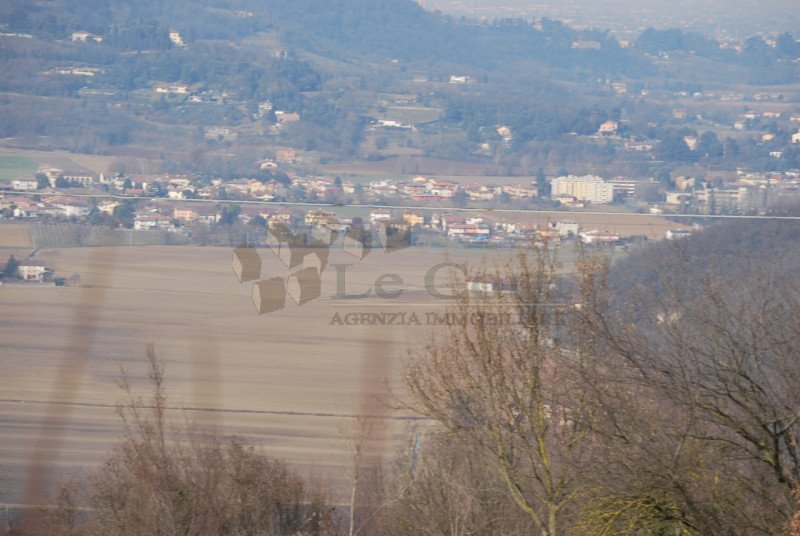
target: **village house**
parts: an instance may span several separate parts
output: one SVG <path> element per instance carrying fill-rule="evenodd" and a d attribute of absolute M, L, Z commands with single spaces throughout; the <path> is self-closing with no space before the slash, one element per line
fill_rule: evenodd
<path fill-rule="evenodd" d="M 327 194 L 335 195 L 341 193 L 341 189 L 337 185 L 336 179 L 331 177 L 317 177 L 307 181 L 305 185 L 306 191 L 310 193 L 312 192 L 318 195 L 323 196 Z"/>
<path fill-rule="evenodd" d="M 519 183 L 515 183 L 503 187 L 503 192 L 513 198 L 524 199 L 533 198 L 538 195 L 538 190 L 535 186 L 529 185 L 523 185 Z"/>
<path fill-rule="evenodd" d="M 293 163 L 297 158 L 297 154 L 295 150 L 290 148 L 281 148 L 276 150 L 276 154 L 275 159 L 278 163 Z"/>
<path fill-rule="evenodd" d="M 136 214 L 134 221 L 134 230 L 151 230 L 166 229 L 172 226 L 169 218 L 168 217 L 156 212 L 145 212 L 147 213 Z"/>
<path fill-rule="evenodd" d="M 430 194 L 436 196 L 444 198 L 448 198 L 454 195 L 458 188 L 458 184 L 451 181 L 432 181 L 428 190 Z"/>
<path fill-rule="evenodd" d="M 476 276 L 474 275 L 465 277 L 466 289 L 471 292 L 516 292 L 518 288 L 517 283 L 510 279 L 487 276 Z"/>
<path fill-rule="evenodd" d="M 418 177 L 411 182 L 404 182 L 397 185 L 397 189 L 399 193 L 412 197 L 425 196 L 428 191 L 429 181 L 422 177 Z"/>
<path fill-rule="evenodd" d="M 187 199 L 187 192 L 192 192 L 191 190 L 183 188 L 177 187 L 171 187 L 167 193 L 167 198 L 175 200 L 180 200 Z M 188 195 L 191 197 L 191 194 Z"/>
<path fill-rule="evenodd" d="M 452 225 L 462 225 L 466 223 L 465 217 L 455 214 L 447 214 L 441 217 L 441 226 L 442 230 L 447 231 L 448 227 Z M 433 217 L 432 222 L 433 224 Z"/>
<path fill-rule="evenodd" d="M 43 281 L 48 270 L 42 261 L 31 259 L 27 259 L 20 262 L 17 271 L 21 279 L 27 281 L 34 281 L 39 282 Z"/>
<path fill-rule="evenodd" d="M 172 43 L 177 46 L 183 47 L 185 44 L 182 37 L 178 31 L 170 28 L 169 33 L 169 38 Z"/>
<path fill-rule="evenodd" d="M 449 84 L 473 84 L 477 82 L 473 77 L 464 75 L 451 75 L 449 78 Z"/>
<path fill-rule="evenodd" d="M 227 127 L 214 126 L 207 129 L 205 133 L 205 139 L 233 139 L 238 135 L 233 130 Z"/>
<path fill-rule="evenodd" d="M 215 186 L 207 186 L 199 189 L 195 192 L 199 198 L 204 199 L 215 199 L 219 197 L 219 187 Z"/>
<path fill-rule="evenodd" d="M 157 83 L 154 88 L 155 92 L 161 94 L 169 94 L 188 95 L 190 92 L 188 85 L 179 84 Z"/>
<path fill-rule="evenodd" d="M 41 205 L 31 201 L 26 200 L 16 201 L 13 211 L 14 218 L 34 218 L 38 217 L 41 210 Z"/>
<path fill-rule="evenodd" d="M 625 144 L 625 149 L 629 151 L 643 152 L 647 152 L 653 150 L 655 143 L 651 141 L 627 141 Z"/>
<path fill-rule="evenodd" d="M 278 164 L 272 160 L 270 159 L 266 159 L 259 162 L 258 161 L 259 167 L 259 169 L 264 170 L 273 170 L 278 168 Z"/>
<path fill-rule="evenodd" d="M 285 185 L 276 181 L 270 181 L 264 185 L 263 191 L 265 196 L 268 195 L 274 198 L 280 198 L 288 196 L 288 191 Z"/>
<path fill-rule="evenodd" d="M 495 196 L 495 187 L 486 185 L 470 184 L 472 185 L 465 185 L 463 188 L 471 200 L 492 200 Z"/>
<path fill-rule="evenodd" d="M 78 218 L 88 216 L 93 208 L 87 203 L 75 201 L 65 201 L 63 202 L 53 204 L 60 209 L 65 217 L 71 218 L 73 217 Z"/>
<path fill-rule="evenodd" d="M 38 180 L 34 178 L 33 179 L 23 178 L 19 178 L 11 180 L 11 187 L 16 190 L 36 190 L 38 187 Z"/>
<path fill-rule="evenodd" d="M 269 113 L 273 108 L 273 103 L 268 100 L 258 103 L 258 110 L 257 114 L 259 117 L 263 117 L 269 114 Z"/>
<path fill-rule="evenodd" d="M 169 177 L 167 182 L 169 186 L 180 188 L 186 188 L 190 186 L 193 181 L 191 178 L 183 176 L 173 176 Z"/>
<path fill-rule="evenodd" d="M 92 35 L 88 32 L 84 31 L 79 31 L 71 33 L 71 42 L 87 42 L 87 39 Z"/>
<path fill-rule="evenodd" d="M 183 207 L 177 206 L 173 208 L 173 219 L 180 221 L 187 222 L 192 222 L 197 221 L 198 217 L 199 217 L 197 212 L 194 207 Z"/>
<path fill-rule="evenodd" d="M 409 226 L 413 226 L 417 225 L 421 226 L 425 224 L 425 219 L 423 215 L 419 213 L 415 212 L 406 211 L 403 215 L 403 219 Z"/>
<path fill-rule="evenodd" d="M 617 133 L 618 129 L 618 123 L 612 120 L 608 120 L 601 124 L 596 134 L 603 136 L 604 135 L 612 135 Z"/>
<path fill-rule="evenodd" d="M 594 229 L 589 231 L 580 233 L 579 237 L 582 242 L 586 244 L 609 243 L 619 242 L 620 238 L 618 234 L 596 229 Z"/>
<path fill-rule="evenodd" d="M 96 180 L 96 176 L 93 174 L 85 172 L 74 172 L 66 171 L 61 174 L 59 178 L 69 183 L 75 184 L 79 184 L 87 188 L 92 186 Z"/>
<path fill-rule="evenodd" d="M 687 237 L 691 235 L 690 231 L 683 229 L 676 229 L 674 230 L 668 230 L 665 236 L 667 240 L 674 240 Z"/>
<path fill-rule="evenodd" d="M 89 32 L 83 31 L 76 31 L 71 34 L 71 41 L 74 42 L 88 43 L 90 42 L 101 43 L 103 40 L 103 36 L 95 35 Z"/>
<path fill-rule="evenodd" d="M 669 191 L 665 193 L 666 197 L 665 204 L 668 206 L 677 207 L 684 204 L 691 202 L 693 196 L 691 193 L 684 191 L 679 191 L 675 192 Z"/>
<path fill-rule="evenodd" d="M 397 194 L 397 189 L 396 185 L 392 184 L 378 184 L 376 185 L 370 184 L 368 191 L 369 195 L 375 198 L 383 198 L 392 197 Z"/>
<path fill-rule="evenodd" d="M 475 238 L 484 237 L 488 238 L 492 232 L 486 225 L 466 224 L 454 224 L 447 227 L 447 237 L 452 238 L 456 237 Z"/>
<path fill-rule="evenodd" d="M 689 189 L 694 188 L 696 180 L 694 177 L 689 178 L 684 176 L 678 176 L 674 181 L 677 188 L 681 191 L 685 191 Z"/>
<path fill-rule="evenodd" d="M 296 123 L 300 121 L 300 116 L 298 113 L 281 111 L 276 111 L 275 114 L 278 124 L 287 124 Z"/>
<path fill-rule="evenodd" d="M 575 222 L 571 221 L 556 221 L 554 222 L 549 222 L 549 227 L 557 232 L 560 237 L 567 237 L 578 236 L 579 232 L 579 224 Z"/>
<path fill-rule="evenodd" d="M 229 194 L 239 195 L 244 196 L 248 195 L 250 191 L 250 179 L 235 179 L 224 183 L 225 191 Z"/>
<path fill-rule="evenodd" d="M 272 227 L 277 225 L 281 225 L 290 226 L 294 220 L 294 214 L 290 211 L 286 210 L 282 210 L 275 213 L 269 218 L 269 226 Z"/>
<path fill-rule="evenodd" d="M 313 210 L 315 211 L 310 211 L 305 214 L 304 221 L 306 225 L 311 225 L 315 226 L 320 225 L 327 225 L 339 222 L 338 221 L 335 213 L 322 210 Z"/>
<path fill-rule="evenodd" d="M 495 230 L 502 233 L 509 234 L 515 234 L 519 232 L 519 223 L 512 221 L 497 221 L 495 224 Z"/>
<path fill-rule="evenodd" d="M 97 206 L 98 211 L 109 215 L 113 215 L 114 211 L 121 204 L 115 201 L 102 201 Z"/>
<path fill-rule="evenodd" d="M 392 219 L 392 215 L 390 211 L 375 211 L 370 213 L 369 218 L 370 222 L 374 224 L 378 222 L 386 222 Z"/>
<path fill-rule="evenodd" d="M 274 195 L 271 193 L 271 189 L 268 185 L 263 183 L 255 180 L 250 183 L 249 188 L 249 193 L 253 198 L 269 201 L 274 199 Z"/>
<path fill-rule="evenodd" d="M 512 131 L 510 127 L 503 125 L 504 126 L 499 126 L 496 130 L 498 134 L 501 138 L 504 143 L 509 143 L 512 139 Z"/>

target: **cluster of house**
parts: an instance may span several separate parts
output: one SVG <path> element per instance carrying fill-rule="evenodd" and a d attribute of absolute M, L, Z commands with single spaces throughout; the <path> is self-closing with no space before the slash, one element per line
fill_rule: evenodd
<path fill-rule="evenodd" d="M 477 184 L 462 184 L 447 180 L 434 179 L 419 176 L 409 180 L 397 181 L 388 179 L 373 181 L 363 185 L 359 185 L 346 181 L 342 183 L 342 192 L 349 194 L 356 194 L 359 187 L 367 197 L 378 199 L 398 197 L 402 197 L 418 202 L 451 200 L 458 195 L 459 190 L 463 191 L 467 199 L 477 201 L 484 201 L 497 199 L 504 195 L 515 199 L 529 199 L 538 196 L 538 191 L 535 185 L 519 183 L 507 185 Z"/>
<path fill-rule="evenodd" d="M 752 173 L 739 169 L 735 179 L 726 182 L 719 186 L 713 186 L 706 182 L 699 181 L 693 177 L 680 176 L 674 180 L 676 188 L 666 191 L 663 202 L 653 203 L 650 208 L 651 213 L 671 212 L 730 213 L 745 211 L 762 211 L 778 198 L 782 196 L 800 193 L 800 172 L 792 171 L 781 173 Z"/>
<path fill-rule="evenodd" d="M 217 200 L 242 201 L 321 201 L 337 204 L 343 194 L 359 198 L 359 203 L 370 202 L 392 205 L 409 204 L 437 207 L 467 203 L 532 199 L 538 195 L 537 186 L 529 183 L 505 184 L 463 184 L 452 181 L 419 176 L 405 180 L 381 179 L 362 184 L 327 176 L 300 176 L 291 172 L 286 174 L 290 183 L 243 178 L 234 180 L 208 179 L 182 175 L 119 174 L 114 176 L 48 168 L 40 170 L 37 178 L 21 178 L 11 181 L 12 190 L 36 191 L 36 196 L 22 195 L 13 191 L 0 192 L 0 211 L 16 218 L 85 218 L 96 212 L 113 216 L 120 203 L 114 200 L 89 201 L 92 194 L 118 193 L 128 197 L 159 198 L 158 202 L 140 204 L 133 221 L 133 229 L 183 232 L 188 224 L 215 224 L 222 218 L 220 206 L 212 202 Z M 577 208 L 628 200 L 653 213 L 732 213 L 743 210 L 763 210 L 779 196 L 800 191 L 800 172 L 768 173 L 750 173 L 740 170 L 737 177 L 714 187 L 693 177 L 677 177 L 674 188 L 665 191 L 659 183 L 621 178 L 607 179 L 592 175 L 555 177 L 550 182 L 552 200 L 565 207 Z M 448 214 L 405 212 L 398 218 L 388 208 L 385 213 L 374 212 L 370 221 L 403 221 L 405 226 L 435 230 L 453 240 L 509 242 L 519 239 L 548 238 L 554 229 L 527 228 L 523 225 Z M 245 223 L 259 216 L 267 223 L 278 222 L 288 225 L 313 226 L 322 223 L 346 226 L 350 223 L 326 211 L 295 212 L 267 210 L 259 206 L 243 204 L 239 216 Z M 599 229 L 576 229 L 561 222 L 555 234 L 562 238 L 571 234 L 588 243 L 618 241 L 619 237 Z M 297 155 L 292 149 L 279 149 L 273 158 L 259 162 L 262 169 L 271 170 L 284 163 L 296 161 Z M 649 190 L 651 196 L 646 202 L 642 191 Z"/>
<path fill-rule="evenodd" d="M 622 239 L 619 235 L 598 229 L 581 229 L 577 223 L 569 221 L 554 221 L 544 225 L 521 223 L 513 220 L 489 219 L 485 216 L 466 216 L 461 214 L 392 209 L 373 210 L 366 221 L 356 218 L 338 215 L 333 210 L 293 208 L 276 208 L 245 204 L 240 206 L 236 219 L 245 225 L 256 220 L 270 228 L 277 226 L 285 227 L 297 232 L 312 232 L 320 227 L 344 232 L 355 225 L 374 230 L 383 228 L 398 231 L 425 230 L 458 242 L 491 244 L 497 246 L 509 246 L 519 243 L 542 243 L 555 240 L 578 239 L 586 243 L 617 242 Z M 223 215 L 223 204 L 171 201 L 161 199 L 142 204 L 137 208 L 133 217 L 133 229 L 140 231 L 154 230 L 185 233 L 188 226 L 196 224 L 212 225 L 221 222 Z M 86 218 L 93 210 L 111 215 L 120 203 L 111 199 L 93 203 L 60 195 L 42 195 L 38 202 L 23 196 L 11 196 L 0 199 L 0 209 L 11 208 L 15 218 L 51 217 Z"/>

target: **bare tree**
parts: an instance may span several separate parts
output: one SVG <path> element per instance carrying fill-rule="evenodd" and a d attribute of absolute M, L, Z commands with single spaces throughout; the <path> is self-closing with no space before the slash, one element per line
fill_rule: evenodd
<path fill-rule="evenodd" d="M 148 345 L 149 377 L 154 389 L 151 398 L 146 401 L 134 396 L 128 379 L 123 375 L 122 385 L 128 395 L 128 402 L 117 409 L 124 423 L 125 436 L 101 470 L 89 477 L 85 498 L 67 489 L 62 490 L 56 510 L 46 517 L 46 522 L 36 534 L 78 534 L 111 536 L 196 535 L 218 535 L 331 536 L 338 533 L 332 509 L 321 491 L 308 488 L 300 477 L 283 462 L 260 454 L 240 440 L 221 437 L 214 432 L 205 432 L 186 422 L 180 425 L 171 424 L 164 387 L 164 371 L 152 347 Z M 86 521 L 80 524 L 74 512 L 79 500 L 86 513 Z"/>
<path fill-rule="evenodd" d="M 388 531 L 383 534 L 394 536 L 419 535 L 431 536 L 448 535 L 452 536 L 489 535 L 511 536 L 531 533 L 531 521 L 509 497 L 504 484 L 483 453 L 473 446 L 460 441 L 458 437 L 447 432 L 428 431 L 424 434 L 415 434 L 413 442 L 400 459 L 396 481 L 395 496 L 388 514 Z"/>
<path fill-rule="evenodd" d="M 800 295 L 797 278 L 780 253 L 766 258 L 703 258 L 702 264 L 680 245 L 662 253 L 659 275 L 629 289 L 612 288 L 603 274 L 595 279 L 597 298 L 583 310 L 585 325 L 597 339 L 595 350 L 617 371 L 626 371 L 628 394 L 637 390 L 658 403 L 657 409 L 672 420 L 657 432 L 660 441 L 693 453 L 694 469 L 679 471 L 667 464 L 652 471 L 680 500 L 682 516 L 687 514 L 702 526 L 695 534 L 772 534 L 786 527 L 797 506 L 791 495 L 800 480 L 800 462 L 797 439 L 800 428 Z M 643 447 L 645 438 L 631 436 L 630 420 L 620 414 L 618 403 L 615 408 L 618 435 L 624 440 L 627 453 Z"/>
<path fill-rule="evenodd" d="M 529 519 L 535 534 L 555 536 L 565 529 L 567 512 L 580 493 L 581 487 L 576 477 L 576 468 L 584 450 L 591 420 L 591 408 L 577 387 L 573 364 L 582 359 L 583 349 L 579 344 L 562 345 L 557 319 L 563 310 L 557 278 L 555 252 L 542 251 L 530 258 L 520 254 L 498 274 L 496 284 L 514 292 L 498 290 L 485 293 L 459 292 L 444 336 L 434 339 L 425 352 L 414 357 L 406 368 L 405 379 L 417 412 L 434 420 L 464 443 L 482 452 L 504 486 L 506 494 Z"/>

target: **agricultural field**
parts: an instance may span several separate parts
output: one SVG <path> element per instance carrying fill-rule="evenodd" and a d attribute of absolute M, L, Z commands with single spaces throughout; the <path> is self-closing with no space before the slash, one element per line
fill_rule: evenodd
<path fill-rule="evenodd" d="M 29 177 L 34 175 L 37 169 L 37 165 L 35 161 L 23 156 L 0 156 L 0 181 L 7 182 L 14 178 Z"/>
<path fill-rule="evenodd" d="M 32 245 L 30 232 L 28 226 L 20 224 L 9 224 L 5 223 L 0 225 L 0 248 L 30 248 Z"/>
<path fill-rule="evenodd" d="M 364 293 L 385 272 L 401 276 L 407 301 L 390 302 L 372 297 L 362 300 L 332 300 L 338 278 L 331 267 L 323 276 L 322 297 L 300 307 L 288 300 L 284 310 L 258 316 L 251 300 L 252 283 L 238 283 L 231 267 L 232 249 L 185 246 L 148 246 L 144 247 L 40 249 L 36 256 L 61 275 L 80 274 L 80 287 L 0 287 L 0 337 L 4 342 L 4 372 L 0 381 L 0 470 L 7 503 L 37 500 L 25 496 L 25 482 L 36 478 L 51 487 L 81 467 L 88 470 L 100 464 L 122 431 L 114 406 L 126 399 L 116 383 L 123 367 L 138 394 L 147 396 L 145 347 L 151 343 L 165 364 L 169 405 L 176 408 L 173 416 L 244 437 L 269 454 L 281 457 L 323 480 L 338 481 L 348 461 L 346 433 L 356 413 L 381 417 L 384 456 L 390 456 L 408 439 L 407 427 L 425 425 L 389 410 L 385 403 L 385 383 L 397 390 L 400 367 L 409 349 L 420 348 L 431 328 L 425 325 L 392 326 L 331 324 L 334 314 L 415 311 L 424 319 L 424 313 L 442 309 L 441 300 L 433 300 L 422 291 L 426 270 L 449 259 L 479 262 L 483 251 L 410 249 L 389 254 L 375 250 L 363 260 L 333 249 L 328 263 L 347 263 L 346 293 Z M 263 252 L 262 277 L 286 276 L 289 272 L 268 250 Z M 438 282 L 447 281 L 446 271 L 440 272 Z"/>
<path fill-rule="evenodd" d="M 420 125 L 437 121 L 440 119 L 443 113 L 443 109 L 439 108 L 413 106 L 388 106 L 384 115 L 384 119 L 397 121 L 405 125 Z"/>

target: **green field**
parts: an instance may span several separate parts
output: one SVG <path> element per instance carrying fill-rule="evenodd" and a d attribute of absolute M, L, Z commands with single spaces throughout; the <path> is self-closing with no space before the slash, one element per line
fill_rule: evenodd
<path fill-rule="evenodd" d="M 31 177 L 37 172 L 37 163 L 29 158 L 20 156 L 0 156 L 0 181 L 8 181 L 14 178 L 25 177 Z"/>

